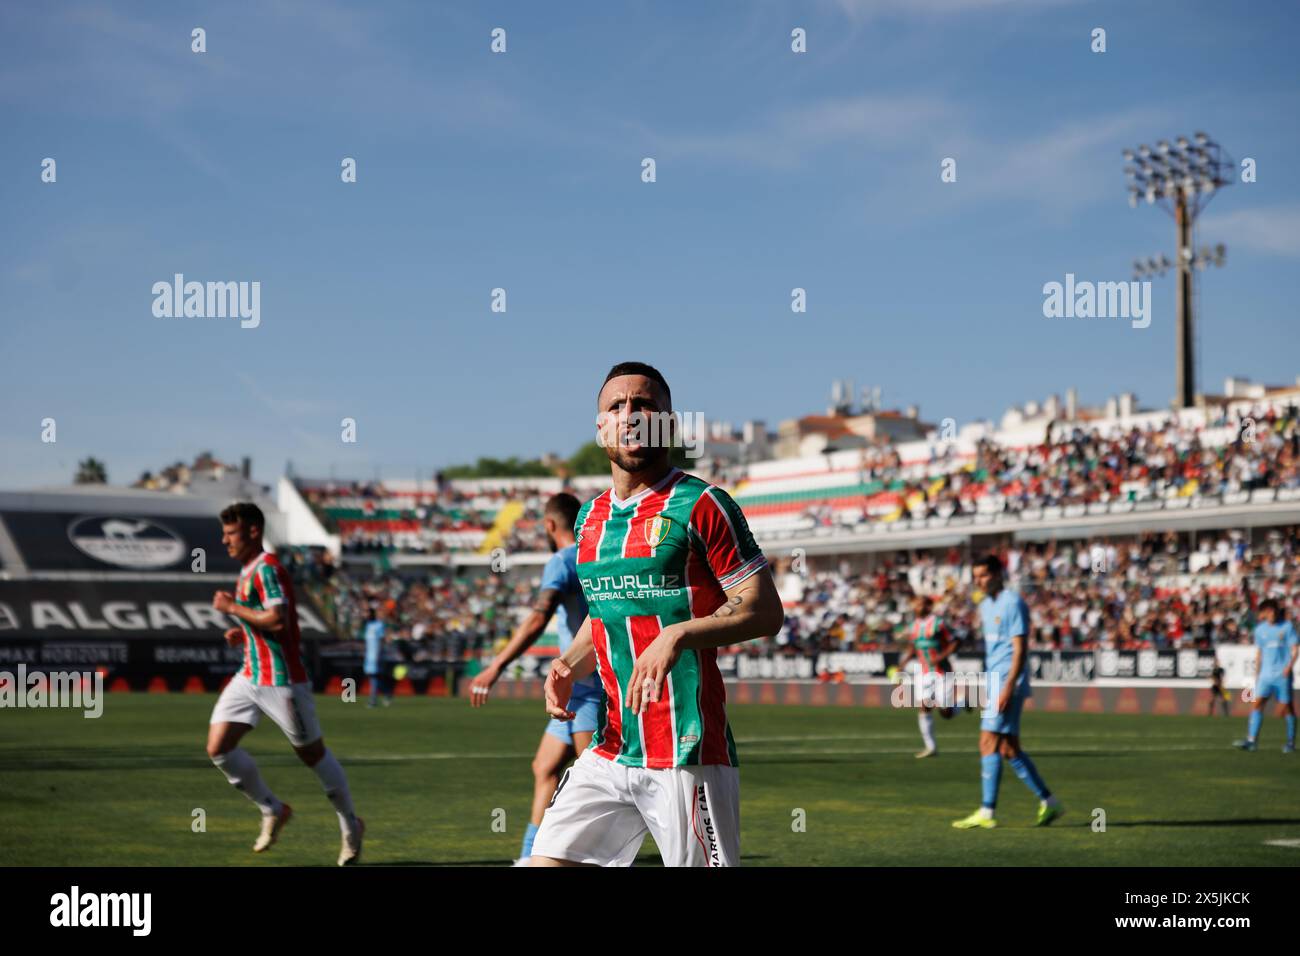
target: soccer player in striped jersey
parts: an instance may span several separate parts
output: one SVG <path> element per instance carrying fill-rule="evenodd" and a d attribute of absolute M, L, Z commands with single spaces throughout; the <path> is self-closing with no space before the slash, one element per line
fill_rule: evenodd
<path fill-rule="evenodd" d="M 944 719 L 952 718 L 954 712 L 951 701 L 947 700 L 944 676 L 952 669 L 948 659 L 958 646 L 939 615 L 933 613 L 933 600 L 926 595 L 915 595 L 912 599 L 913 620 L 909 628 L 908 634 L 911 644 L 898 666 L 901 672 L 914 659 L 918 662 L 919 674 L 916 684 L 920 690 L 919 698 L 921 702 L 918 714 L 918 722 L 925 748 L 915 756 L 919 759 L 937 755 L 938 751 L 933 732 L 933 713 L 937 704 L 946 704 L 937 708 Z"/>
<path fill-rule="evenodd" d="M 567 650 L 589 611 L 577 576 L 574 525 L 581 506 L 572 494 L 560 493 L 551 497 L 542 511 L 546 539 L 554 552 L 543 569 L 539 592 L 527 617 L 521 622 L 506 646 L 472 682 L 470 689 L 471 706 L 482 707 L 503 670 L 537 641 L 556 612 L 560 652 Z M 520 856 L 515 865 L 528 865 L 537 831 L 566 764 L 589 746 L 597 726 L 603 690 L 595 674 L 575 683 L 567 707 L 575 714 L 571 720 L 550 719 L 533 760 L 534 792 L 531 819 L 525 832 Z"/>
<path fill-rule="evenodd" d="M 596 671 L 603 688 L 601 721 L 592 744 L 565 773 L 544 816 L 533 846 L 532 865 L 631 865 L 647 833 L 651 833 L 667 866 L 738 866 L 740 849 L 738 760 L 725 709 L 725 690 L 717 664 L 717 648 L 778 633 L 785 615 L 764 556 L 755 543 L 741 511 L 724 491 L 671 465 L 669 455 L 675 424 L 669 387 L 661 374 L 648 364 L 628 362 L 611 368 L 598 394 L 598 437 L 610 460 L 613 487 L 583 506 L 576 521 L 577 571 L 590 611 L 569 649 L 554 662 L 546 684 L 547 711 L 555 718 L 573 719 L 567 704 L 574 682 Z"/>
<path fill-rule="evenodd" d="M 314 708 L 311 686 L 302 658 L 296 604 L 289 575 L 275 556 L 263 550 L 264 515 L 254 503 L 238 502 L 221 511 L 222 541 L 231 557 L 243 564 L 235 592 L 219 591 L 214 594 L 213 607 L 236 618 L 240 625 L 224 633 L 231 647 L 244 643 L 244 665 L 222 691 L 210 719 L 207 754 L 235 788 L 244 793 L 262 812 L 262 828 L 252 850 L 262 853 L 275 843 L 292 814 L 290 806 L 277 799 L 263 781 L 253 757 L 238 745 L 264 713 L 284 731 L 299 758 L 317 774 L 339 819 L 343 842 L 337 863 L 341 866 L 359 861 L 365 824 L 355 814 L 344 770 L 324 744 Z"/>

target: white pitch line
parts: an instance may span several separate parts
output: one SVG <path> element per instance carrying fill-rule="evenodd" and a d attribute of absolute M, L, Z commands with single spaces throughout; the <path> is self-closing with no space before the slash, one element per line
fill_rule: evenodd
<path fill-rule="evenodd" d="M 1300 839 L 1288 839 L 1286 840 L 1274 840 L 1264 841 L 1264 845 L 1294 848 L 1300 848 Z"/>

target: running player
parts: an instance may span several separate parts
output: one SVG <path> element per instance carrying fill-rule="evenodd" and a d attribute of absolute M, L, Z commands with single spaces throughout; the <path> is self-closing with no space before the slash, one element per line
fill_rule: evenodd
<path fill-rule="evenodd" d="M 244 665 L 223 690 L 212 712 L 206 753 L 234 787 L 244 793 L 262 812 L 262 828 L 252 850 L 262 853 L 275 843 L 292 814 L 290 806 L 277 799 L 262 779 L 253 757 L 238 744 L 264 713 L 284 731 L 299 758 L 316 773 L 339 817 L 343 845 L 337 861 L 340 866 L 356 863 L 361 853 L 364 822 L 355 815 L 345 773 L 333 754 L 325 747 L 315 713 L 310 683 L 302 661 L 296 604 L 289 576 L 275 556 L 263 550 L 264 515 L 254 503 L 238 502 L 221 511 L 222 541 L 231 556 L 243 564 L 234 594 L 221 590 L 214 594 L 213 608 L 238 619 L 240 626 L 224 632 L 230 646 L 245 644 Z"/>
<path fill-rule="evenodd" d="M 565 773 L 545 814 L 533 848 L 532 865 L 631 865 L 648 831 L 668 866 L 731 866 L 740 863 L 739 784 L 736 752 L 725 709 L 725 692 L 717 662 L 717 648 L 778 633 L 785 615 L 764 555 L 756 545 L 742 513 L 725 492 L 670 465 L 669 453 L 675 427 L 669 386 L 654 367 L 632 362 L 616 365 L 605 378 L 598 396 L 598 436 L 611 462 L 613 487 L 582 507 L 576 523 L 577 572 L 591 611 L 569 649 L 553 663 L 546 685 L 547 711 L 556 718 L 574 719 L 567 705 L 574 682 L 597 670 L 603 689 L 600 726 L 592 744 Z"/>
<path fill-rule="evenodd" d="M 1035 825 L 1047 825 L 1063 813 L 1063 807 L 1048 789 L 1028 755 L 1019 748 L 1019 723 L 1024 702 L 1032 693 L 1026 667 L 1026 650 L 1030 616 L 1028 607 L 1018 593 L 1005 588 L 1001 560 L 991 554 L 976 563 L 973 573 L 975 586 L 985 595 L 979 606 L 986 651 L 985 674 L 990 692 L 999 694 L 995 711 L 986 707 L 982 716 L 980 739 L 982 798 L 981 807 L 969 816 L 953 823 L 955 829 L 996 828 L 994 815 L 1002 771 L 1001 760 L 1005 756 L 1015 772 L 1040 801 Z"/>
<path fill-rule="evenodd" d="M 1258 735 L 1262 724 L 1266 703 L 1270 697 L 1276 697 L 1279 706 L 1278 713 L 1285 718 L 1286 738 L 1282 753 L 1293 753 L 1295 749 L 1296 715 L 1293 697 L 1293 676 L 1295 663 L 1300 652 L 1300 641 L 1292 622 L 1283 619 L 1282 608 L 1277 600 L 1270 598 L 1260 603 L 1259 612 L 1262 621 L 1255 627 L 1254 638 L 1257 647 L 1256 678 L 1254 689 L 1254 705 L 1248 720 L 1248 736 L 1243 740 L 1234 741 L 1234 746 L 1247 751 L 1256 751 Z"/>
<path fill-rule="evenodd" d="M 925 749 L 915 755 L 919 759 L 937 755 L 938 751 L 933 732 L 933 711 L 937 708 L 942 718 L 950 719 L 954 712 L 944 681 L 945 675 L 951 671 L 949 659 L 958 645 L 939 616 L 933 613 L 933 599 L 924 595 L 915 595 L 912 599 L 913 620 L 909 628 L 908 634 L 911 644 L 898 665 L 900 672 L 914 659 L 918 662 L 920 677 L 915 683 L 920 689 L 918 721 Z"/>
<path fill-rule="evenodd" d="M 581 505 L 573 495 L 560 492 L 549 499 L 542 515 L 547 540 L 554 553 L 543 569 L 539 592 L 528 616 L 520 624 L 507 645 L 471 683 L 470 700 L 473 707 L 482 707 L 503 670 L 537 641 L 556 612 L 560 653 L 570 648 L 575 633 L 587 617 L 587 604 L 577 577 L 574 525 Z M 575 714 L 572 720 L 550 719 L 533 760 L 534 791 L 531 815 L 517 865 L 527 865 L 533 842 L 547 806 L 559 782 L 560 771 L 573 757 L 587 749 L 597 726 L 599 706 L 604 694 L 598 677 L 594 674 L 574 684 L 567 708 Z"/>

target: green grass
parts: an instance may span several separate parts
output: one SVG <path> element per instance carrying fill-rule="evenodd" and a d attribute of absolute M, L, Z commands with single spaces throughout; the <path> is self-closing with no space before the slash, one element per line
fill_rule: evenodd
<path fill-rule="evenodd" d="M 1032 713 L 1025 716 L 1025 745 L 1069 812 L 1051 828 L 1032 828 L 1035 800 L 1006 767 L 996 831 L 954 832 L 948 823 L 978 806 L 979 789 L 975 716 L 937 723 L 942 756 L 919 762 L 915 712 L 736 705 L 730 713 L 742 763 L 743 862 L 753 865 L 1297 865 L 1300 848 L 1268 846 L 1265 840 L 1300 840 L 1300 758 L 1280 754 L 1282 721 L 1269 717 L 1258 754 L 1235 752 L 1228 743 L 1244 731 L 1243 721 L 1204 718 Z M 332 865 L 338 842 L 337 822 L 312 773 L 299 764 L 269 719 L 245 740 L 269 783 L 297 812 L 281 843 L 264 856 L 250 854 L 258 818 L 251 805 L 228 785 L 202 752 L 213 695 L 109 695 L 102 718 L 88 721 L 77 711 L 0 710 L 0 865 Z M 320 697 L 317 705 L 327 742 L 347 769 L 358 808 L 369 824 L 364 861 L 371 864 L 505 864 L 516 854 L 531 795 L 530 759 L 545 721 L 536 702 L 495 700 L 476 712 L 463 700 L 401 698 L 387 711 Z M 206 811 L 206 833 L 191 832 L 193 809 Z M 1092 830 L 1094 807 L 1106 810 L 1106 832 Z M 505 809 L 506 833 L 492 830 L 495 808 Z M 793 832 L 796 808 L 806 813 L 806 832 Z M 659 860 L 649 839 L 641 857 L 648 864 Z"/>

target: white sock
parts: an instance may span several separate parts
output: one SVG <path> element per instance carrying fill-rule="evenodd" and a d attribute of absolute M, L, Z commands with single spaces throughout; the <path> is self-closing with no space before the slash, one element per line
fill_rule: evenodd
<path fill-rule="evenodd" d="M 932 712 L 925 710 L 921 710 L 918 714 L 918 723 L 923 740 L 927 749 L 937 749 L 933 733 L 933 726 L 934 722 Z"/>
<path fill-rule="evenodd" d="M 982 806 L 979 810 L 979 814 L 981 818 L 986 820 L 993 819 L 993 809 Z"/>
<path fill-rule="evenodd" d="M 345 772 L 330 750 L 326 749 L 323 757 L 312 768 L 324 786 L 326 796 L 334 807 L 338 815 L 342 832 L 346 835 L 356 827 L 355 815 Z"/>
<path fill-rule="evenodd" d="M 262 780 L 255 761 L 248 753 L 240 748 L 236 748 L 228 752 L 212 758 L 214 765 L 220 769 L 231 784 L 256 804 L 265 816 L 278 813 L 282 805 Z"/>

